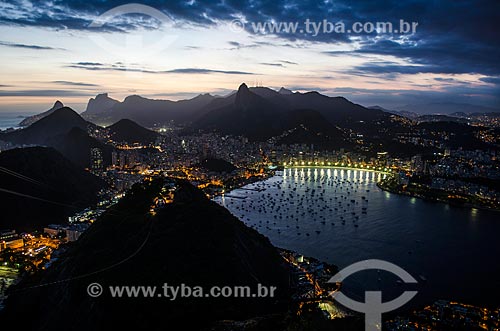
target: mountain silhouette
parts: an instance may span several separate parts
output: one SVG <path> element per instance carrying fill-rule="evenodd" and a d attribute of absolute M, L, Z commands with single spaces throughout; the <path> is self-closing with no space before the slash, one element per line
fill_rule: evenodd
<path fill-rule="evenodd" d="M 0 139 L 12 142 L 18 144 L 45 144 L 47 139 L 51 137 L 67 133 L 75 127 L 86 130 L 89 124 L 82 117 L 69 107 L 64 107 L 55 110 L 51 114 L 44 117 L 23 129 L 3 134 Z"/>
<path fill-rule="evenodd" d="M 127 119 L 122 119 L 108 128 L 109 133 L 112 140 L 116 142 L 138 143 L 147 144 L 153 144 L 160 135 L 153 131 L 147 129 L 143 127 L 131 120 Z"/>
<path fill-rule="evenodd" d="M 0 179 L 1 185 L 0 198 L 2 202 L 2 215 L 0 222 L 0 229 L 33 230 L 48 224 L 66 222 L 68 217 L 96 202 L 99 189 L 105 187 L 105 183 L 93 175 L 79 168 L 52 148 L 36 147 L 7 150 L 0 154 Z"/>
<path fill-rule="evenodd" d="M 279 120 L 279 112 L 273 104 L 262 97 L 250 91 L 246 84 L 242 84 L 239 88 L 234 98 L 234 102 L 220 108 L 212 110 L 194 123 L 195 128 L 210 129 L 214 129 L 226 134 L 240 135 L 244 135 L 254 140 L 262 140 L 277 134 L 281 133 L 282 125 Z"/>
<path fill-rule="evenodd" d="M 243 135 L 255 141 L 263 141 L 275 136 L 283 135 L 281 143 L 298 143 L 315 144 L 327 148 L 345 147 L 349 144 L 344 140 L 342 132 L 328 121 L 320 112 L 309 108 L 297 109 L 292 109 L 284 96 L 275 91 L 264 87 L 254 88 L 248 88 L 246 84 L 242 84 L 235 95 L 229 96 L 226 105 L 210 111 L 194 124 L 196 129 L 215 130 L 226 134 Z"/>
<path fill-rule="evenodd" d="M 24 127 L 26 127 L 43 118 L 53 113 L 54 111 L 64 107 L 63 103 L 58 100 L 54 103 L 54 104 L 52 108 L 42 113 L 31 116 L 24 119 L 19 125 L 19 126 Z"/>
<path fill-rule="evenodd" d="M 179 123 L 191 122 L 201 115 L 197 112 L 200 112 L 215 98 L 208 94 L 202 94 L 190 99 L 177 101 L 148 99 L 137 95 L 127 96 L 123 102 L 110 102 L 111 99 L 105 94 L 90 100 L 86 112 L 82 113 L 83 117 L 99 125 L 109 125 L 123 119 L 129 119 L 134 121 L 141 125 L 149 127 L 159 123 L 163 124 L 172 121 Z M 107 100 L 106 104 L 112 107 L 97 107 L 95 103 L 99 100 Z"/>
<path fill-rule="evenodd" d="M 85 111 L 81 116 L 88 115 L 95 115 L 109 112 L 119 101 L 116 100 L 109 97 L 107 93 L 103 93 L 98 95 L 94 98 L 89 99 L 89 101 Z"/>
<path fill-rule="evenodd" d="M 104 166 L 111 164 L 111 153 L 113 148 L 89 136 L 87 132 L 91 129 L 97 129 L 97 126 L 84 120 L 81 116 L 67 106 L 54 111 L 53 113 L 43 118 L 26 128 L 8 133 L 0 134 L 0 140 L 8 141 L 18 145 L 36 145 L 53 147 L 61 153 L 68 159 L 82 168 L 88 168 L 90 165 L 90 152 L 91 148 L 97 148 L 101 149 L 103 156 Z"/>
<path fill-rule="evenodd" d="M 197 164 L 194 166 L 200 167 L 212 172 L 226 173 L 230 173 L 235 170 L 237 169 L 237 167 L 233 165 L 233 164 L 227 161 L 221 159 L 213 158 L 206 158 L 201 161 Z"/>
<path fill-rule="evenodd" d="M 191 99 L 177 101 L 165 100 L 154 100 L 135 95 L 127 97 L 123 102 L 117 102 L 108 110 L 92 115 L 88 112 L 82 113 L 85 118 L 98 124 L 109 125 L 125 118 L 132 120 L 143 126 L 150 127 L 160 124 L 166 124 L 172 121 L 178 124 L 187 125 L 193 124 L 192 129 L 217 130 L 230 134 L 244 134 L 255 140 L 265 139 L 272 135 L 279 134 L 291 128 L 285 127 L 274 121 L 284 121 L 283 117 L 277 119 L 277 113 L 289 113 L 304 110 L 313 110 L 319 112 L 328 122 L 336 127 L 358 132 L 368 137 L 386 135 L 392 129 L 402 129 L 399 123 L 391 119 L 396 115 L 385 112 L 380 109 L 369 109 L 353 103 L 342 97 L 330 97 L 313 91 L 305 93 L 293 92 L 283 87 L 278 91 L 265 87 L 249 87 L 243 83 L 237 90 L 225 97 L 215 97 L 208 94 L 203 94 Z M 93 109 L 94 99 L 91 99 L 87 108 Z M 392 140 L 394 136 L 381 137 L 386 141 Z M 238 109 L 239 115 L 235 115 L 231 109 Z M 108 97 L 100 94 L 95 100 Z"/>
<path fill-rule="evenodd" d="M 352 147 L 351 143 L 347 141 L 344 133 L 337 127 L 333 125 L 328 121 L 318 111 L 312 110 L 296 110 L 285 114 L 284 119 L 285 127 L 290 128 L 277 142 L 281 144 L 313 144 L 316 148 L 329 150 Z"/>

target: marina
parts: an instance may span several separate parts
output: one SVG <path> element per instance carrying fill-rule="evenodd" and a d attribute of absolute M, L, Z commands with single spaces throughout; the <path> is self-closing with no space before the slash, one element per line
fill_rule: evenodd
<path fill-rule="evenodd" d="M 397 264 L 412 274 L 419 282 L 418 287 L 419 293 L 413 302 L 422 304 L 439 299 L 452 299 L 483 303 L 496 303 L 495 294 L 500 295 L 500 284 L 492 278 L 500 271 L 500 266 L 481 259 L 485 252 L 500 255 L 500 249 L 495 245 L 496 235 L 500 230 L 500 224 L 493 213 L 486 211 L 454 207 L 441 203 L 429 202 L 383 191 L 375 184 L 387 174 L 370 171 L 329 168 L 290 168 L 265 181 L 255 183 L 216 198 L 215 201 L 227 208 L 244 223 L 268 237 L 275 246 L 296 251 L 336 265 L 341 268 L 365 259 L 381 259 Z M 364 296 L 364 288 L 382 289 L 392 297 L 396 297 L 407 287 L 385 272 L 379 274 L 367 272 L 362 275 L 353 275 L 345 284 L 344 291 L 361 300 Z M 232 199 L 233 194 L 247 199 Z M 477 279 L 472 286 L 467 279 Z M 490 284 L 486 292 L 482 284 Z M 462 288 L 464 283 L 468 283 L 467 288 Z M 456 298 L 457 292 L 462 297 Z"/>

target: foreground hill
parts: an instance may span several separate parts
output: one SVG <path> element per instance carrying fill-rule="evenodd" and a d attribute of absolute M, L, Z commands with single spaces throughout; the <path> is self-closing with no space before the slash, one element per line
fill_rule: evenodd
<path fill-rule="evenodd" d="M 0 229 L 32 230 L 47 224 L 67 221 L 67 217 L 84 208 L 96 202 L 96 197 L 99 190 L 104 187 L 104 183 L 96 177 L 82 170 L 66 159 L 58 152 L 50 148 L 36 147 L 15 149 L 0 153 L 0 181 L 1 185 L 0 198 L 2 202 L 2 216 L 0 220 Z"/>
<path fill-rule="evenodd" d="M 221 319 L 243 319 L 287 311 L 289 273 L 279 254 L 266 238 L 239 221 L 226 210 L 205 197 L 203 193 L 185 182 L 178 182 L 173 203 L 167 205 L 155 215 L 149 213 L 151 203 L 161 190 L 163 180 L 159 179 L 154 181 L 135 185 L 127 196 L 95 222 L 87 232 L 39 279 L 21 282 L 9 297 L 6 308 L 0 318 L 6 322 L 17 321 L 24 316 L 29 316 L 23 324 L 26 329 L 37 330 L 78 330 L 101 330 L 116 329 L 161 330 L 165 329 L 204 330 Z M 258 283 L 276 286 L 278 290 L 275 298 L 178 298 L 174 301 L 155 296 L 148 298 L 112 298 L 108 291 L 97 299 L 87 295 L 87 285 L 98 281 L 105 289 L 112 285 L 147 285 L 160 287 L 164 284 L 200 286 L 207 291 L 213 286 L 249 286 L 254 289 Z M 48 283 L 53 285 L 29 288 L 33 285 Z"/>
<path fill-rule="evenodd" d="M 207 158 L 202 160 L 197 164 L 194 166 L 198 167 L 203 168 L 210 172 L 229 173 L 230 173 L 238 168 L 231 163 L 227 161 L 221 159 L 213 158 Z"/>
<path fill-rule="evenodd" d="M 92 137 L 90 137 L 86 131 L 78 127 L 75 127 L 67 133 L 47 138 L 46 143 L 47 145 L 52 147 L 58 151 L 71 161 L 81 168 L 90 168 L 91 164 L 90 156 L 91 154 L 91 149 L 96 148 L 100 149 L 102 154 L 104 167 L 105 167 L 111 164 L 111 156 L 114 149 L 111 145 L 107 145 Z"/>
<path fill-rule="evenodd" d="M 108 128 L 109 133 L 112 140 L 116 142 L 139 143 L 146 144 L 153 144 L 160 135 L 153 131 L 147 129 L 143 127 L 131 120 L 127 119 L 122 119 Z"/>

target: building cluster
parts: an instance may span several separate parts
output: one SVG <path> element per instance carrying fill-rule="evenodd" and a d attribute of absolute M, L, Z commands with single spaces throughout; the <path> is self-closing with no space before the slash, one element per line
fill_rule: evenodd
<path fill-rule="evenodd" d="M 439 176 L 467 178 L 473 178 L 478 177 L 492 179 L 500 179 L 500 162 L 499 157 L 495 151 L 487 151 L 477 150 L 473 151 L 453 150 L 447 150 L 443 157 L 438 157 L 432 162 L 428 164 L 428 173 L 433 176 Z"/>
<path fill-rule="evenodd" d="M 283 258 L 288 264 L 291 270 L 291 287 L 294 293 L 292 296 L 293 301 L 297 304 L 297 315 L 301 315 L 311 308 L 319 310 L 323 313 L 323 317 L 329 320 L 348 316 L 351 314 L 334 303 L 333 296 L 340 288 L 342 284 L 328 282 L 337 272 L 337 267 L 310 257 L 306 257 L 296 252 L 281 249 L 280 253 Z"/>
<path fill-rule="evenodd" d="M 461 303 L 440 300 L 422 310 L 415 311 L 407 316 L 400 317 L 387 321 L 384 326 L 384 330 L 393 331 L 418 331 L 422 330 L 429 331 L 454 330 L 481 331 L 496 331 L 500 330 L 500 309 L 493 309 L 469 305 Z"/>
<path fill-rule="evenodd" d="M 500 193 L 496 190 L 485 185 L 478 184 L 476 183 L 472 183 L 457 179 L 449 179 L 445 178 L 433 177 L 431 182 L 430 187 L 434 189 L 444 190 L 448 192 L 470 196 L 476 196 L 483 199 L 487 199 L 500 202 Z"/>
<path fill-rule="evenodd" d="M 496 209 L 500 204 L 500 192 L 499 188 L 500 172 L 500 164 L 496 151 L 468 150 L 453 150 L 447 149 L 442 153 L 436 153 L 432 155 L 415 155 L 408 159 L 393 159 L 388 162 L 390 168 L 393 172 L 393 176 L 387 178 L 379 186 L 395 192 L 433 200 L 447 202 L 451 199 L 460 200 L 464 203 Z"/>
<path fill-rule="evenodd" d="M 444 149 L 445 145 L 444 141 L 448 140 L 448 136 L 427 137 L 417 133 L 406 133 L 397 135 L 397 140 L 399 143 L 413 145 L 423 147 L 432 147 L 440 149 Z"/>
<path fill-rule="evenodd" d="M 46 263 L 50 260 L 52 253 L 59 248 L 59 245 L 64 242 L 59 238 L 52 238 L 47 235 L 41 234 L 36 232 L 32 234 L 30 233 L 23 233 L 19 234 L 14 230 L 5 230 L 0 233 L 0 265 L 18 270 L 29 272 L 34 272 L 44 267 Z"/>
<path fill-rule="evenodd" d="M 5 231 L 0 231 L 0 252 L 8 248 L 14 250 L 20 248 L 24 246 L 24 241 L 22 237 L 18 234 L 17 234 L 15 230 L 3 230 Z"/>
<path fill-rule="evenodd" d="M 479 114 L 474 114 L 462 116 L 458 116 L 464 118 L 465 118 L 469 121 L 470 125 L 477 126 L 492 128 L 499 128 L 500 126 L 500 114 L 498 113 L 477 113 Z"/>
<path fill-rule="evenodd" d="M 60 239 L 64 240 L 68 242 L 73 242 L 78 240 L 81 235 L 90 225 L 90 223 L 74 223 L 69 225 L 53 224 L 49 225 L 44 228 L 44 234 L 51 238 L 56 239 Z"/>

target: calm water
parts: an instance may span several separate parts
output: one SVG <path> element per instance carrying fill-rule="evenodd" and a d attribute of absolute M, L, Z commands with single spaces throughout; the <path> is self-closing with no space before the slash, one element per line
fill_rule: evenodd
<path fill-rule="evenodd" d="M 20 113 L 0 112 L 0 130 L 4 130 L 10 128 L 18 128 L 18 125 L 24 118 L 36 114 L 34 113 Z"/>
<path fill-rule="evenodd" d="M 453 299 L 472 303 L 500 305 L 500 213 L 455 207 L 387 193 L 377 188 L 376 183 L 383 175 L 371 172 L 335 169 L 286 169 L 283 173 L 264 182 L 248 185 L 246 189 L 266 189 L 262 191 L 239 189 L 229 194 L 245 198 L 220 197 L 215 200 L 226 207 L 244 222 L 268 237 L 274 245 L 300 252 L 337 265 L 341 268 L 365 259 L 381 259 L 397 264 L 412 274 L 419 282 L 416 288 L 420 293 L 409 305 L 419 305 L 439 299 Z M 362 302 L 365 290 L 384 290 L 384 301 L 399 296 L 408 287 L 397 282 L 397 278 L 385 272 L 370 271 L 351 276 L 344 284 L 343 292 Z"/>

